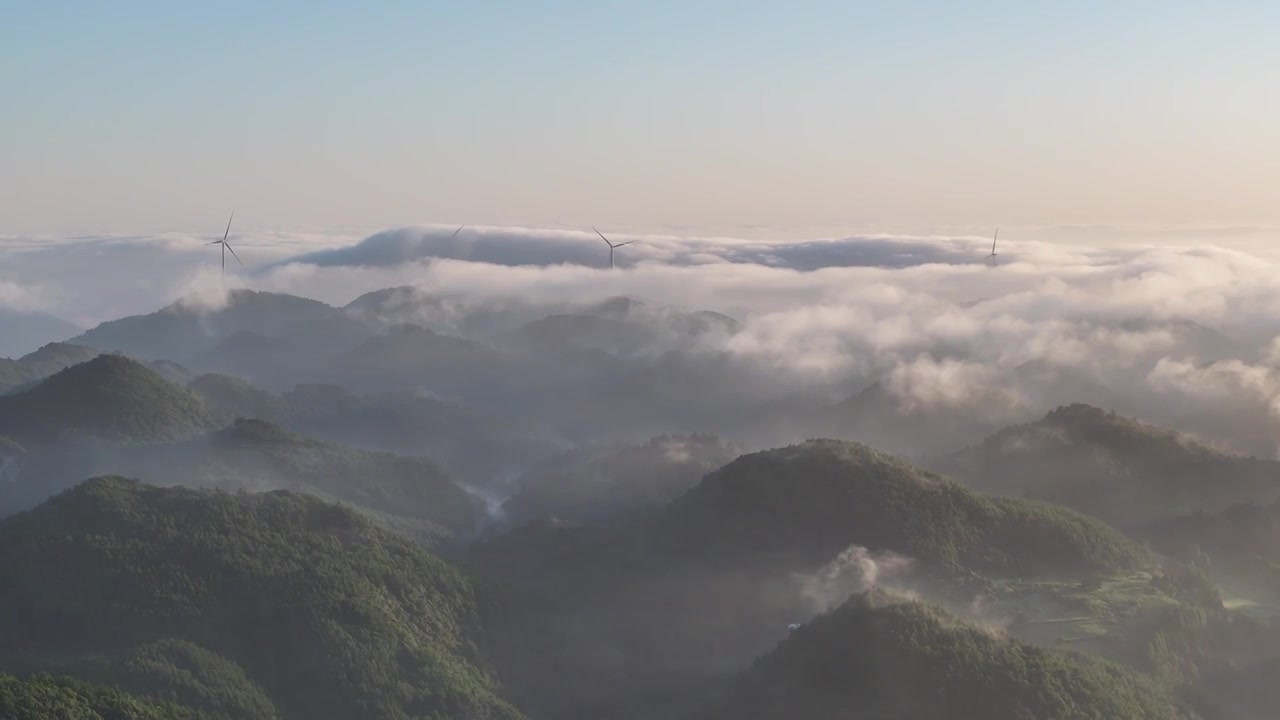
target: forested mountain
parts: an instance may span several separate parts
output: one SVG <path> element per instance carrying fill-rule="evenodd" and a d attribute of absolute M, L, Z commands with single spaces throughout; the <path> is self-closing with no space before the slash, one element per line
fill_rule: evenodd
<path fill-rule="evenodd" d="M 342 309 L 300 298 L 236 291 L 222 308 L 179 303 L 152 315 L 105 324 L 86 335 L 146 361 L 61 343 L 0 366 L 0 435 L 0 514 L 24 510 L 91 475 L 130 475 L 92 480 L 0 526 L 0 667 L 12 697 L 35 695 L 76 709 L 114 702 L 131 712 L 207 718 L 446 717 L 629 720 L 792 716 L 801 717 L 1184 717 L 1180 696 L 1214 720 L 1236 688 L 1262 687 L 1280 637 L 1267 597 L 1280 595 L 1277 463 L 1233 456 L 1186 437 L 1076 404 L 996 433 L 1000 423 L 1062 390 L 1109 398 L 1110 389 L 1044 364 L 1019 367 L 1009 387 L 933 403 L 890 377 L 838 403 L 834 386 L 787 387 L 709 340 L 740 329 L 728 316 L 671 309 L 626 298 L 558 305 L 470 304 L 401 289 L 370 294 Z M 853 441 L 812 440 L 750 453 L 710 432 L 741 430 L 756 446 L 816 429 L 887 445 L 957 476 L 963 484 Z M 908 594 L 946 607 L 886 601 L 880 591 Z M 942 459 L 934 452 L 990 434 L 988 439 Z M 1070 649 L 1124 664 L 1128 669 L 1065 654 Z M 464 563 L 471 580 L 424 548 Z"/>
<path fill-rule="evenodd" d="M 224 306 L 209 307 L 193 302 L 177 302 L 153 313 L 108 321 L 74 338 L 72 342 L 111 351 L 117 351 L 145 359 L 165 359 L 183 362 L 213 350 L 222 340 L 238 333 L 249 333 L 285 341 L 293 340 L 298 349 L 316 350 L 325 347 L 342 347 L 367 334 L 357 320 L 347 318 L 340 310 L 314 300 L 284 294 L 237 290 L 230 292 Z"/>
<path fill-rule="evenodd" d="M 1201 511 L 1154 522 L 1137 531 L 1142 537 L 1147 538 L 1156 549 L 1200 566 L 1217 580 L 1232 590 L 1260 599 L 1280 598 L 1280 500 L 1267 504 L 1243 502 L 1218 511 Z"/>
<path fill-rule="evenodd" d="M 195 377 L 186 387 L 203 399 L 210 412 L 220 424 L 228 424 L 238 418 L 247 418 L 280 421 L 285 413 L 284 403 L 278 398 L 241 378 L 222 374 L 210 373 Z"/>
<path fill-rule="evenodd" d="M 0 670 L 15 673 L 46 671 L 108 682 L 140 697 L 177 703 L 211 717 L 311 719 L 460 717 L 515 719 L 522 715 L 503 700 L 477 649 L 485 644 L 475 585 L 441 560 L 346 509 L 289 492 L 249 495 L 152 487 L 119 478 L 92 479 L 29 512 L 0 521 Z"/>
<path fill-rule="evenodd" d="M 45 675 L 22 679 L 6 674 L 0 674 L 0 718 L 22 720 L 223 720 L 220 716 L 207 714 L 161 701 L 134 697 L 113 688 L 86 683 L 63 677 L 57 678 Z"/>
<path fill-rule="evenodd" d="M 590 708 L 594 717 L 678 717 L 783 637 L 787 624 L 806 619 L 859 588 L 876 582 L 877 566 L 910 566 L 910 573 L 894 581 L 923 588 L 950 587 L 971 599 L 995 577 L 1043 577 L 1072 582 L 1139 571 L 1155 562 L 1141 548 L 1108 527 L 1070 511 L 1027 500 L 988 497 L 862 446 L 831 441 L 817 441 L 745 456 L 712 473 L 664 509 L 622 525 L 600 528 L 534 524 L 480 545 L 470 554 L 475 567 L 488 577 L 515 583 L 550 605 L 563 639 L 550 652 L 576 681 L 548 678 L 540 668 L 518 668 L 512 683 L 533 713 L 562 718 L 574 707 Z"/>
<path fill-rule="evenodd" d="M 1146 678 L 1104 661 L 1042 649 L 957 620 L 938 608 L 874 592 L 853 597 L 842 606 L 802 626 L 735 680 L 727 698 L 712 709 L 697 715 L 697 720 L 821 720 L 911 718 L 946 720 L 1005 718 L 1021 720 L 1091 720 L 1099 717 L 1132 720 L 1188 720 L 1195 715 Z"/>
<path fill-rule="evenodd" d="M 821 440 L 744 456 L 709 476 L 686 495 L 676 500 L 661 517 L 663 541 L 684 544 L 708 558 L 754 552 L 831 556 L 851 544 L 892 550 L 948 569 L 1025 576 L 1041 573 L 1104 573 L 1143 567 L 1151 560 L 1129 540 L 1103 524 L 1062 508 L 1026 500 L 986 496 L 860 444 Z"/>
<path fill-rule="evenodd" d="M 86 440 L 115 445 L 182 439 L 210 429 L 214 421 L 203 402 L 187 389 L 167 381 L 140 363 L 119 355 L 101 355 L 91 360 L 62 370 L 30 389 L 0 398 L 0 433 L 29 447 L 61 441 Z"/>
<path fill-rule="evenodd" d="M 1037 422 L 1006 428 L 975 446 L 940 462 L 938 466 L 984 491 L 1028 496 L 1060 503 L 1129 529 L 1196 511 L 1215 511 L 1245 501 L 1268 502 L 1280 497 L 1280 463 L 1226 454 L 1180 433 L 1144 424 L 1084 404 L 1059 407 Z"/>
<path fill-rule="evenodd" d="M 37 382 L 65 368 L 88 361 L 100 354 L 96 349 L 67 343 L 49 343 L 30 353 L 14 360 L 0 358 L 0 394 L 17 391 L 32 386 Z"/>

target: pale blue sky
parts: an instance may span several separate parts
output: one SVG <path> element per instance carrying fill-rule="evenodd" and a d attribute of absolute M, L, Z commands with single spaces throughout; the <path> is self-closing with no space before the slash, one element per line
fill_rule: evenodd
<path fill-rule="evenodd" d="M 1259 1 L 1005 2 L 672 1 L 630 2 L 295 2 L 0 2 L 0 234 L 216 230 L 232 206 L 248 228 L 382 227 L 417 222 L 512 223 L 731 233 L 737 226 L 834 227 L 883 232 L 1006 224 L 1280 224 L 1280 92 L 1280 3 Z"/>

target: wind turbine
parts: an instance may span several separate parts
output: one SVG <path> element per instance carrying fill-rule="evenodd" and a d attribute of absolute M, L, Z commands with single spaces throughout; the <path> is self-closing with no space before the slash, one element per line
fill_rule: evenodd
<path fill-rule="evenodd" d="M 234 217 L 234 210 L 230 217 L 222 240 L 211 242 L 210 245 L 221 245 L 221 259 L 222 275 L 225 282 L 225 257 L 228 250 L 230 251 L 238 263 L 242 266 L 244 265 L 234 250 L 227 241 L 232 220 Z"/>
<path fill-rule="evenodd" d="M 597 229 L 593 225 L 592 229 L 606 242 L 610 249 L 609 260 L 609 265 L 610 269 L 614 269 L 614 249 L 630 244 L 635 241 L 628 241 L 614 244 Z"/>
<path fill-rule="evenodd" d="M 991 252 L 989 256 L 988 256 L 994 266 L 996 262 L 996 243 L 998 236 L 999 228 L 997 228 L 993 237 L 993 243 Z"/>

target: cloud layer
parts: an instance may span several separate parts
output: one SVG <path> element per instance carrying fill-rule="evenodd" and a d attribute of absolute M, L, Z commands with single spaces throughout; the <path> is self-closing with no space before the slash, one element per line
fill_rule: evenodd
<path fill-rule="evenodd" d="M 414 285 L 426 303 L 407 297 L 403 318 L 459 334 L 477 313 L 524 312 L 525 320 L 621 295 L 648 299 L 659 304 L 727 313 L 742 323 L 737 333 L 702 336 L 689 351 L 754 368 L 779 385 L 847 395 L 878 379 L 905 412 L 974 409 L 1015 420 L 1043 410 L 1046 404 L 1073 399 L 1104 402 L 1222 439 L 1243 450 L 1273 454 L 1280 429 L 1280 377 L 1274 368 L 1280 325 L 1280 264 L 1274 256 L 1213 245 L 1189 246 L 1181 242 L 1102 244 L 1002 240 L 998 265 L 984 261 L 990 242 L 982 238 L 858 238 L 789 242 L 613 235 L 613 241 L 637 241 L 619 250 L 619 270 L 606 271 L 608 248 L 590 233 L 512 229 L 466 229 L 450 240 L 453 229 L 401 228 L 358 241 L 339 235 L 242 237 L 238 246 L 250 270 L 229 272 L 226 286 L 295 293 L 342 306 L 364 292 L 400 285 Z M 0 261 L 0 302 L 47 310 L 82 323 L 151 310 L 187 294 L 215 307 L 224 285 L 203 238 L 167 236 L 155 238 L 72 239 L 50 244 L 26 243 Z M 1237 417 L 1240 429 L 1219 421 Z"/>
<path fill-rule="evenodd" d="M 615 264 L 625 268 L 648 262 L 682 266 L 725 263 L 748 264 L 807 271 L 831 267 L 907 267 L 932 263 L 975 263 L 983 261 L 981 249 L 990 243 L 984 240 L 942 238 L 928 239 L 869 237 L 820 240 L 766 241 L 605 233 L 612 243 L 631 243 L 616 251 Z M 322 267 L 385 267 L 429 259 L 459 260 L 509 266 L 547 266 L 567 264 L 607 268 L 609 255 L 607 242 L 591 231 L 553 231 L 494 228 L 433 229 L 405 227 L 380 232 L 352 246 L 305 253 L 288 260 Z"/>

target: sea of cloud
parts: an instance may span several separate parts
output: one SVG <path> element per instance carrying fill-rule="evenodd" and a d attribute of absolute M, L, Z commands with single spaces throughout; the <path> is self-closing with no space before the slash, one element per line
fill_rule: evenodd
<path fill-rule="evenodd" d="M 211 238 L 184 236 L 77 238 L 0 238 L 0 306 L 47 311 L 82 325 L 155 309 L 179 298 L 214 309 L 224 300 L 227 287 L 294 293 L 342 306 L 364 292 L 395 286 L 414 286 L 457 314 L 483 306 L 559 307 L 625 295 L 666 305 L 723 312 L 742 322 L 738 333 L 704 338 L 702 350 L 765 367 L 782 382 L 879 379 L 909 407 L 959 406 L 990 401 L 992 388 L 1010 390 L 1009 373 L 1035 365 L 1066 372 L 1079 383 L 1097 383 L 1133 400 L 1132 408 L 1189 419 L 1185 427 L 1198 430 L 1197 417 L 1237 417 L 1264 422 L 1240 448 L 1255 452 L 1280 426 L 1280 258 L 1261 247 L 1195 243 L 1151 233 L 1137 243 L 1025 240 L 1006 232 L 993 262 L 988 238 L 979 237 L 865 237 L 775 241 L 610 234 L 614 242 L 635 241 L 617 251 L 619 268 L 610 272 L 606 244 L 591 231 L 485 228 L 416 227 L 387 230 L 362 239 L 348 234 L 245 234 L 230 237 L 247 266 L 229 265 L 224 284 Z"/>

